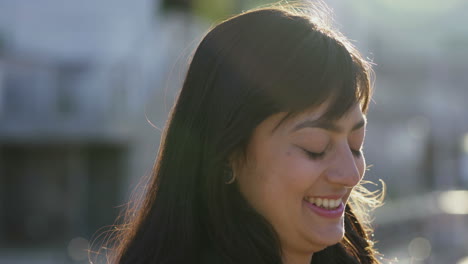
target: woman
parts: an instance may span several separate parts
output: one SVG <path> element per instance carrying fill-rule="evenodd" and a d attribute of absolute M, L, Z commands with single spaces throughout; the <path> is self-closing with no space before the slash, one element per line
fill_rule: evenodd
<path fill-rule="evenodd" d="M 364 138 L 367 110 L 371 92 L 369 77 L 370 66 L 344 37 L 309 16 L 274 7 L 250 11 L 223 22 L 211 30 L 198 46 L 191 63 L 181 92 L 173 109 L 163 137 L 158 158 L 145 196 L 138 209 L 128 211 L 128 216 L 118 235 L 112 263 L 233 263 L 251 264 L 354 263 L 377 263 L 365 220 L 363 194 L 357 189 L 365 171 L 365 161 L 361 150 Z"/>

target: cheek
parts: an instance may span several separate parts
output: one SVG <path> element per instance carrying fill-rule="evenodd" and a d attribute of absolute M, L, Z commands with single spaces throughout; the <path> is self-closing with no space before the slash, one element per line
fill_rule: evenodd
<path fill-rule="evenodd" d="M 240 184 L 241 190 L 251 205 L 277 227 L 285 225 L 284 219 L 290 219 L 291 216 L 301 210 L 302 201 L 304 197 L 314 186 L 319 176 L 317 165 L 301 153 L 292 149 L 282 150 L 284 151 L 275 151 L 261 157 L 257 157 L 256 161 L 255 168 L 247 172 L 246 176 Z"/>
<path fill-rule="evenodd" d="M 257 152 L 255 156 L 255 164 L 247 171 L 245 171 L 245 178 L 241 187 L 248 193 L 247 195 L 257 200 L 272 200 L 272 197 L 280 198 L 282 199 L 273 199 L 278 203 L 293 200 L 302 199 L 303 194 L 311 185 L 314 179 L 317 170 L 316 166 L 301 153 L 293 148 L 288 146 L 277 146 L 279 147 L 264 149 L 266 152 Z"/>
<path fill-rule="evenodd" d="M 289 146 L 280 151 L 276 152 L 277 154 L 268 162 L 264 164 L 265 167 L 270 177 L 267 181 L 271 184 L 271 189 L 275 189 L 276 193 L 291 193 L 293 197 L 299 197 L 301 200 L 303 195 L 319 177 L 320 173 L 320 162 L 313 162 L 300 150 L 293 146 Z"/>
<path fill-rule="evenodd" d="M 266 192 L 278 193 L 288 189 L 287 186 L 294 185 L 294 183 L 297 179 L 297 172 L 302 170 L 301 166 L 296 161 L 294 158 L 294 154 L 290 151 L 286 151 L 283 149 L 273 149 L 268 154 L 257 156 L 257 165 L 255 170 L 253 173 L 260 182 L 259 183 Z"/>

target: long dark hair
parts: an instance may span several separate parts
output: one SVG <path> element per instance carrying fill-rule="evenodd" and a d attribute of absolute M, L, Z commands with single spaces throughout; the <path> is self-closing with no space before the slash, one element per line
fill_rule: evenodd
<path fill-rule="evenodd" d="M 325 117 L 332 119 L 340 118 L 354 105 L 359 104 L 363 112 L 367 111 L 371 93 L 370 66 L 343 36 L 307 15 L 276 7 L 270 7 L 247 12 L 227 20 L 213 28 L 200 43 L 193 57 L 182 89 L 172 111 L 164 134 L 155 166 L 144 197 L 137 207 L 128 209 L 126 220 L 119 228 L 115 238 L 116 243 L 109 262 L 122 264 L 155 263 L 202 263 L 203 256 L 213 254 L 220 257 L 223 263 L 262 264 L 281 263 L 281 248 L 276 233 L 266 219 L 256 212 L 242 196 L 236 184 L 226 184 L 224 172 L 227 163 L 233 154 L 242 155 L 255 128 L 268 117 L 279 112 L 286 112 L 293 115 L 327 101 L 331 102 Z M 349 202 L 346 209 L 345 226 L 345 238 L 339 243 L 314 254 L 312 263 L 377 263 L 373 247 L 368 235 L 370 229 L 364 221 L 366 215 Z M 362 201 L 354 200 L 355 204 L 362 205 Z"/>

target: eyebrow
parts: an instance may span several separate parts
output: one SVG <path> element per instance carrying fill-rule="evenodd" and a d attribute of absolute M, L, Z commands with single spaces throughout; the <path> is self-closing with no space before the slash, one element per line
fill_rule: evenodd
<path fill-rule="evenodd" d="M 292 130 L 292 132 L 305 128 L 319 128 L 327 130 L 332 132 L 339 133 L 343 133 L 344 131 L 343 127 L 337 126 L 334 122 L 324 119 L 318 119 L 314 120 L 307 120 L 295 126 Z M 365 126 L 367 122 L 365 118 L 363 118 L 352 127 L 351 131 L 354 131 L 359 129 Z"/>

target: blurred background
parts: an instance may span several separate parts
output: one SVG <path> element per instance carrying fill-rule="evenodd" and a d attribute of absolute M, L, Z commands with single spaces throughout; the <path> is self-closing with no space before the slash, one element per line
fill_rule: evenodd
<path fill-rule="evenodd" d="M 88 263 L 86 250 L 95 238 L 110 226 L 142 177 L 149 174 L 159 146 L 159 138 L 170 108 L 181 85 L 189 58 L 200 39 L 210 26 L 228 16 L 273 1 L 259 0 L 83 0 L 79 1 L 47 0 L 38 1 L 18 0 L 0 0 L 0 263 Z M 460 0 L 358 0 L 350 1 L 328 0 L 339 29 L 354 42 L 361 52 L 375 63 L 376 80 L 374 101 L 371 106 L 365 151 L 368 163 L 373 165 L 366 178 L 378 183 L 381 178 L 387 185 L 386 205 L 375 212 L 375 239 L 379 241 L 377 245 L 387 261 L 398 259 L 398 263 L 468 264 L 468 101 L 468 2 Z"/>

